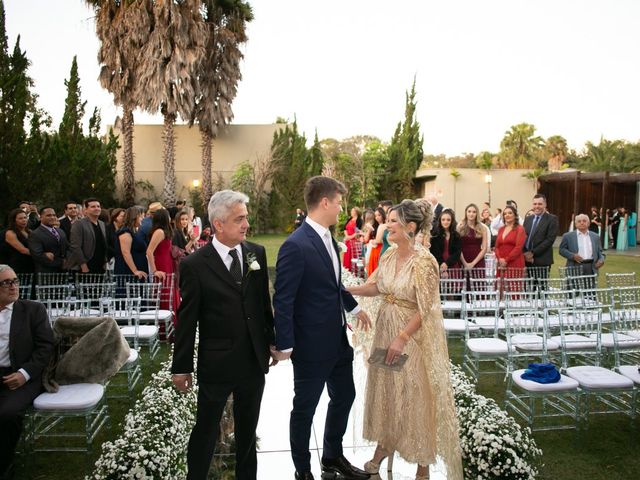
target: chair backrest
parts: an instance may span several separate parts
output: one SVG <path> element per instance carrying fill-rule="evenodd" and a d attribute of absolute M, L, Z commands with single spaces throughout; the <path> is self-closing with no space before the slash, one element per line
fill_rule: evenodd
<path fill-rule="evenodd" d="M 127 294 L 126 298 L 131 299 L 139 299 L 139 305 L 142 310 L 157 310 L 160 308 L 161 292 L 163 287 L 161 283 L 141 283 L 134 282 L 126 284 L 126 288 Z"/>
<path fill-rule="evenodd" d="M 29 300 L 31 299 L 33 287 L 33 273 L 15 273 L 19 281 L 19 292 L 20 298 Z"/>
<path fill-rule="evenodd" d="M 552 291 L 565 290 L 569 289 L 567 282 L 565 278 L 550 277 L 546 278 L 537 278 L 538 289 L 541 291 Z"/>
<path fill-rule="evenodd" d="M 601 318 L 602 311 L 596 308 L 594 309 L 563 309 L 559 310 L 560 326 L 561 334 L 575 334 L 587 337 L 593 335 L 597 335 L 598 344 L 600 341 L 602 325 Z"/>
<path fill-rule="evenodd" d="M 532 292 L 537 293 L 537 282 L 535 278 L 529 277 L 506 277 L 502 276 L 501 279 L 501 287 L 503 292 L 517 292 L 515 293 L 524 292 Z"/>
<path fill-rule="evenodd" d="M 463 292 L 466 288 L 466 278 L 440 278 L 439 284 L 440 288 L 440 296 L 442 301 L 447 300 L 460 300 Z"/>
<path fill-rule="evenodd" d="M 582 289 L 576 290 L 576 307 L 581 308 L 599 308 L 605 312 L 609 312 L 613 307 L 614 298 L 613 297 L 613 288 L 592 288 L 590 289 Z"/>
<path fill-rule="evenodd" d="M 141 298 L 115 297 L 109 298 L 103 303 L 104 309 L 103 315 L 113 318 L 120 324 L 137 324 L 139 319 L 140 311 Z"/>
<path fill-rule="evenodd" d="M 574 265 L 572 266 L 564 266 L 558 267 L 558 270 L 560 277 L 564 278 L 571 277 L 580 276 L 583 274 L 582 265 Z"/>
<path fill-rule="evenodd" d="M 75 275 L 73 272 L 51 273 L 41 273 L 43 272 L 37 274 L 37 285 L 75 285 Z"/>
<path fill-rule="evenodd" d="M 535 310 L 539 308 L 541 305 L 537 289 L 533 291 L 504 291 L 503 296 L 505 307 L 505 312 L 512 311 L 524 311 Z"/>
<path fill-rule="evenodd" d="M 630 272 L 626 273 L 606 273 L 606 282 L 608 287 L 618 287 L 635 286 L 637 285 L 636 272 Z"/>
<path fill-rule="evenodd" d="M 499 291 L 465 291 L 466 301 L 467 306 L 465 312 L 472 317 L 479 315 L 486 317 L 489 315 L 494 316 L 497 320 L 500 308 L 500 296 Z"/>
<path fill-rule="evenodd" d="M 500 278 L 483 276 L 485 277 L 469 277 L 468 282 L 470 292 L 498 292 L 500 289 Z"/>
<path fill-rule="evenodd" d="M 544 332 L 544 317 L 541 312 L 541 311 L 534 308 L 514 310 L 507 308 L 504 313 L 505 327 L 505 335 L 508 337 L 518 334 L 538 334 Z"/>
<path fill-rule="evenodd" d="M 51 298 L 43 301 L 44 304 L 51 323 L 53 325 L 58 317 L 88 317 L 91 313 L 89 300 L 73 299 L 68 298 L 62 299 L 55 299 Z"/>
<path fill-rule="evenodd" d="M 613 289 L 614 297 L 614 301 L 617 308 L 628 308 L 632 307 L 636 308 L 640 308 L 640 286 L 629 286 L 627 287 L 618 287 Z"/>
<path fill-rule="evenodd" d="M 36 296 L 37 300 L 42 302 L 48 300 L 66 300 L 71 299 L 73 290 L 72 285 L 66 284 L 36 284 Z"/>
<path fill-rule="evenodd" d="M 80 299 L 101 300 L 107 299 L 115 296 L 115 290 L 116 286 L 115 282 L 87 283 L 78 283 L 76 288 L 77 294 Z"/>
<path fill-rule="evenodd" d="M 174 294 L 175 278 L 175 274 L 167 274 L 161 282 L 162 287 L 160 291 L 160 308 L 166 309 L 172 312 L 174 311 Z"/>
<path fill-rule="evenodd" d="M 567 287 L 576 290 L 593 289 L 597 287 L 597 275 L 593 274 L 594 275 L 584 275 L 572 276 L 566 277 Z"/>
<path fill-rule="evenodd" d="M 541 290 L 541 296 L 542 308 L 546 310 L 557 310 L 569 308 L 573 308 L 575 305 L 575 290 L 559 290 L 551 289 L 549 290 Z"/>
<path fill-rule="evenodd" d="M 105 274 L 87 273 L 79 273 L 76 278 L 76 281 L 79 285 L 80 283 L 89 284 L 95 284 L 104 283 L 110 281 L 108 274 L 104 273 Z"/>

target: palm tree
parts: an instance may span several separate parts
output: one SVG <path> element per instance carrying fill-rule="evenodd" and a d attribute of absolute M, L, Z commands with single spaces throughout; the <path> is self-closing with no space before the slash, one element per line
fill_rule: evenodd
<path fill-rule="evenodd" d="M 546 140 L 545 145 L 545 151 L 548 162 L 547 168 L 551 171 L 557 170 L 561 170 L 564 163 L 567 157 L 568 152 L 568 148 L 566 139 L 559 135 L 553 135 Z"/>
<path fill-rule="evenodd" d="M 87 4 L 95 10 L 96 33 L 100 42 L 98 60 L 101 67 L 99 78 L 101 85 L 113 95 L 115 104 L 123 107 L 122 129 L 123 143 L 123 190 L 125 203 L 133 205 L 135 198 L 133 143 L 133 128 L 134 122 L 133 111 L 138 104 L 135 87 L 139 74 L 140 60 L 140 51 L 148 39 L 151 31 L 151 19 L 152 0 L 132 0 L 127 2 L 115 0 L 85 0 Z"/>
<path fill-rule="evenodd" d="M 533 185 L 534 195 L 538 192 L 538 181 L 539 177 L 543 175 L 546 171 L 542 168 L 537 168 L 533 170 L 522 174 L 523 177 L 532 180 Z"/>
<path fill-rule="evenodd" d="M 501 149 L 500 156 L 503 163 L 507 168 L 534 168 L 538 166 L 538 160 L 543 142 L 541 137 L 535 135 L 536 126 L 526 123 L 522 123 L 517 125 L 512 126 L 510 130 L 506 132 L 500 145 Z"/>
<path fill-rule="evenodd" d="M 202 201 L 205 208 L 212 194 L 212 141 L 218 134 L 219 130 L 229 124 L 233 118 L 231 106 L 237 92 L 237 85 L 241 79 L 240 65 L 243 55 L 239 46 L 247 41 L 246 30 L 246 23 L 253 19 L 253 14 L 249 4 L 241 0 L 205 0 L 203 4 L 205 21 L 208 34 L 204 57 L 197 74 L 199 89 L 195 113 L 190 122 L 198 121 L 202 142 Z"/>
<path fill-rule="evenodd" d="M 459 177 L 463 175 L 458 170 L 454 168 L 455 169 L 451 169 L 450 174 L 454 179 L 454 205 L 453 209 L 455 213 L 456 210 L 456 192 L 457 182 L 459 178 Z"/>
<path fill-rule="evenodd" d="M 488 191 L 488 203 L 491 204 L 491 187 L 492 179 L 491 172 L 494 167 L 494 160 L 496 156 L 489 152 L 484 151 L 479 154 L 476 158 L 476 165 L 481 169 L 485 171 L 485 183 L 487 183 Z"/>
<path fill-rule="evenodd" d="M 136 96 L 142 109 L 151 113 L 161 112 L 164 118 L 163 143 L 164 185 L 162 195 L 165 204 L 174 204 L 176 199 L 175 154 L 175 139 L 173 126 L 178 116 L 187 121 L 191 120 L 194 114 L 198 87 L 197 78 L 198 67 L 204 57 L 205 47 L 208 37 L 208 32 L 200 13 L 201 0 L 154 0 L 153 5 L 153 27 L 140 55 L 139 79 L 136 83 Z"/>

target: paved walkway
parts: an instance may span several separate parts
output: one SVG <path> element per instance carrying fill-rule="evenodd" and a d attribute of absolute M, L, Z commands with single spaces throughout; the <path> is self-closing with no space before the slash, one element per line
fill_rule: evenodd
<path fill-rule="evenodd" d="M 259 440 L 258 467 L 258 480 L 293 479 L 295 470 L 291 458 L 289 440 L 289 417 L 292 406 L 293 392 L 293 369 L 290 361 L 285 361 L 272 368 L 266 379 L 266 385 L 262 402 L 261 414 L 257 432 Z M 361 468 L 367 460 L 372 458 L 375 446 L 362 439 L 362 416 L 365 378 L 363 361 L 360 355 L 356 355 L 354 371 L 357 395 L 344 439 L 345 457 L 355 465 Z M 325 418 L 329 399 L 325 388 L 314 419 L 310 444 L 312 471 L 316 480 L 320 480 L 321 471 L 320 462 Z M 379 479 L 392 480 L 409 480 L 415 478 L 416 465 L 405 462 L 396 454 L 392 473 L 387 476 L 385 460 L 382 467 L 384 471 L 380 477 L 372 476 L 373 480 Z M 435 480 L 441 480 L 447 477 L 432 467 L 431 478 Z"/>

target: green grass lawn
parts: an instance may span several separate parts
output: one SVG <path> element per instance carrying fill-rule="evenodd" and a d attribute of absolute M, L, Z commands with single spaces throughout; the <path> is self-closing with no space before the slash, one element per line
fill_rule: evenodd
<path fill-rule="evenodd" d="M 547 480 L 618 480 L 640 478 L 640 421 L 631 422 L 624 416 L 612 415 L 591 420 L 588 430 L 577 435 L 575 432 L 548 432 L 534 434 L 538 444 L 543 450 L 543 466 L 539 478 Z M 22 480 L 27 478 L 52 480 L 81 479 L 87 473 L 83 455 L 78 453 L 35 453 L 26 458 L 19 454 L 18 461 L 26 461 L 30 466 L 31 477 L 22 469 L 17 470 L 16 479 Z M 122 431 L 122 421 L 130 406 L 125 399 L 114 399 L 109 401 L 112 429 L 110 433 L 104 432 L 96 440 L 95 459 L 103 441 L 115 439 Z M 260 235 L 249 239 L 266 247 L 271 280 L 275 280 L 274 273 L 278 249 L 286 237 L 285 235 Z M 622 272 L 637 271 L 640 267 L 640 257 L 609 255 L 601 272 Z M 496 400 L 501 404 L 504 398 L 505 385 L 500 377 L 481 377 L 477 391 Z M 142 354 L 144 385 L 169 355 L 169 347 L 164 345 L 154 361 L 149 360 L 145 349 Z M 460 339 L 450 339 L 450 355 L 457 364 L 462 361 L 462 343 Z M 600 275 L 600 281 L 603 286 L 604 275 Z M 556 261 L 561 260 L 556 251 Z M 554 271 L 557 276 L 557 264 Z"/>

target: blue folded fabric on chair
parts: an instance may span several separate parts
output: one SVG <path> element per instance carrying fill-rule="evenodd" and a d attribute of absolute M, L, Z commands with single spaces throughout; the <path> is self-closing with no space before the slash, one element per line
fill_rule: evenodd
<path fill-rule="evenodd" d="M 543 384 L 560 382 L 561 376 L 555 365 L 551 363 L 531 363 L 521 376 L 521 378 Z"/>

